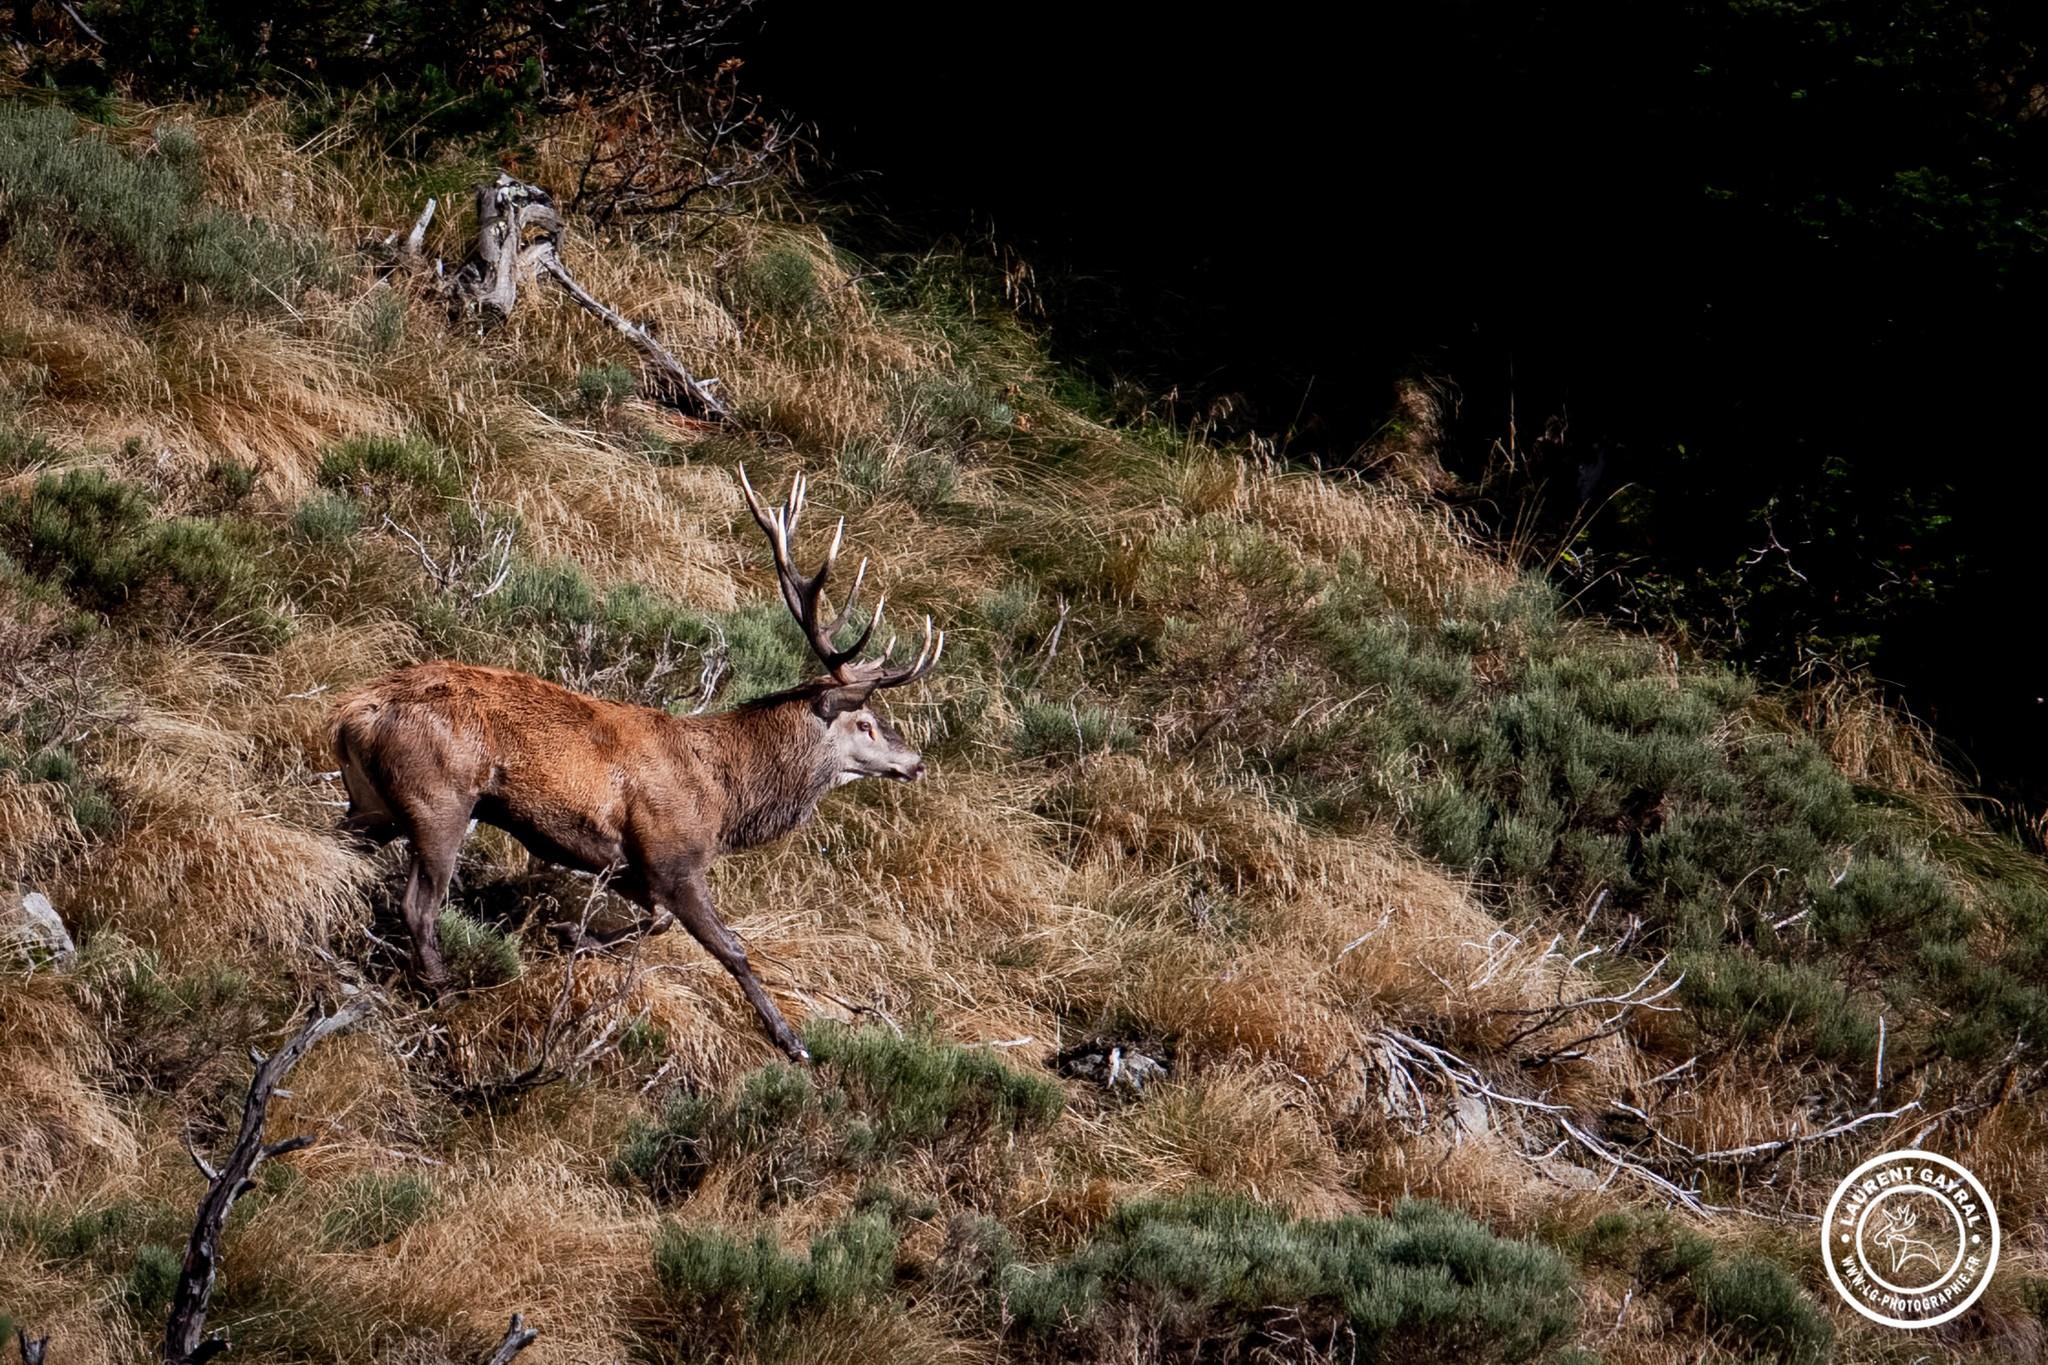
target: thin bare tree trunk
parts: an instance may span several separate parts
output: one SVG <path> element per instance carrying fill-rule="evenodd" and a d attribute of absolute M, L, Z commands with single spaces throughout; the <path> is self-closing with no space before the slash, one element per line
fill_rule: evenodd
<path fill-rule="evenodd" d="M 229 1347 L 226 1337 L 205 1335 L 206 1317 L 218 1274 L 221 1239 L 234 1203 L 253 1187 L 253 1174 L 267 1160 L 309 1146 L 314 1138 L 302 1135 L 267 1144 L 262 1140 L 268 1107 L 284 1079 L 311 1048 L 331 1034 L 351 1026 L 370 1011 L 369 1000 L 362 999 L 330 1015 L 319 1014 L 317 1005 L 300 1031 L 276 1053 L 267 1057 L 252 1049 L 257 1066 L 245 1102 L 238 1138 L 225 1164 L 217 1169 L 191 1148 L 191 1157 L 208 1183 L 188 1245 L 166 1327 L 163 1350 L 164 1365 L 200 1365 Z"/>

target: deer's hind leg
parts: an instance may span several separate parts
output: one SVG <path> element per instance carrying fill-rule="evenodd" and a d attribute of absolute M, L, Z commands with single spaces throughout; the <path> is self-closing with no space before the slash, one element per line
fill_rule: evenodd
<path fill-rule="evenodd" d="M 451 798 L 434 806 L 405 813 L 412 853 L 402 909 L 413 944 L 413 971 L 423 986 L 438 991 L 450 978 L 438 943 L 437 920 L 449 890 L 460 846 L 468 831 L 473 798 Z"/>
<path fill-rule="evenodd" d="M 340 776 L 349 801 L 347 811 L 339 825 L 345 834 L 368 843 L 372 849 L 380 849 L 406 833 L 393 807 L 353 754 L 342 747 Z"/>

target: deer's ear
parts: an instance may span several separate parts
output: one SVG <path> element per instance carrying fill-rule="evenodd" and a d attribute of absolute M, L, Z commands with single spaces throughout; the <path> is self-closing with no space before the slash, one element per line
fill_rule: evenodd
<path fill-rule="evenodd" d="M 814 711 L 820 718 L 828 723 L 847 712 L 857 710 L 865 705 L 873 689 L 871 685 L 863 684 L 830 688 L 820 693 L 812 703 Z"/>

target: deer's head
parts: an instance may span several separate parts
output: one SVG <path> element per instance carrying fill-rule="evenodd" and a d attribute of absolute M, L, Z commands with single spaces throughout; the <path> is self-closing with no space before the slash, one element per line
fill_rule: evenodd
<path fill-rule="evenodd" d="M 887 595 L 879 597 L 869 619 L 849 646 L 840 649 L 836 641 L 855 609 L 867 566 L 863 560 L 842 609 L 827 622 L 822 594 L 843 542 L 844 520 L 840 521 L 821 567 L 807 578 L 794 567 L 790 546 L 804 503 L 807 482 L 797 474 L 785 505 L 770 510 L 763 505 L 741 468 L 740 481 L 750 511 L 770 543 L 782 597 L 826 672 L 800 691 L 823 728 L 837 785 L 876 775 L 910 782 L 924 776 L 925 766 L 920 754 L 869 704 L 874 692 L 919 680 L 937 664 L 943 648 L 944 632 L 934 632 L 930 616 L 925 617 L 923 642 L 915 659 L 906 667 L 892 667 L 893 637 L 877 659 L 857 659 L 882 619 Z"/>

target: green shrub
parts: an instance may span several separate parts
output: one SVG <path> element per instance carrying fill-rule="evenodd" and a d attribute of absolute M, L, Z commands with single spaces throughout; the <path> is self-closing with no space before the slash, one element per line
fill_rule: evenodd
<path fill-rule="evenodd" d="M 1035 757 L 1129 751 L 1137 746 L 1137 733 L 1128 720 L 1115 711 L 1099 706 L 1057 702 L 1033 698 L 1022 702 L 1012 747 L 1022 756 Z"/>
<path fill-rule="evenodd" d="M 253 467 L 231 460 L 221 460 L 212 465 L 209 470 L 209 477 L 229 502 L 238 502 L 248 497 L 255 490 L 259 472 Z"/>
<path fill-rule="evenodd" d="M 1326 724 L 1296 727 L 1262 751 L 1276 778 L 1318 812 L 1370 807 L 1395 817 L 1424 851 L 1491 886 L 1517 909 L 1545 906 L 1578 924 L 1597 897 L 1611 917 L 1640 916 L 1651 942 L 1683 959 L 1689 1020 L 1715 1039 L 1773 1040 L 1828 1062 L 1858 1066 L 1870 1058 L 1878 1010 L 1890 1009 L 1895 1040 L 1965 1060 L 1986 1055 L 1999 1028 L 2008 1036 L 2048 1023 L 2048 996 L 2033 986 L 2048 937 L 2024 893 L 1994 881 L 1980 911 L 1966 904 L 1922 837 L 1865 804 L 1813 740 L 1773 729 L 1752 714 L 1750 683 L 1716 666 L 1678 666 L 1659 646 L 1570 630 L 1550 589 L 1526 584 L 1496 598 L 1450 603 L 1429 629 L 1398 614 L 1368 577 L 1351 568 L 1310 611 L 1309 629 L 1343 684 L 1369 690 L 1374 700 Z M 2004 961 L 1988 960 L 1981 918 L 2005 924 Z M 1875 968 L 1885 997 L 1858 999 L 1853 986 Z"/>
<path fill-rule="evenodd" d="M 818 673 L 817 663 L 785 608 L 778 603 L 764 603 L 738 609 L 720 618 L 731 674 L 722 694 L 731 703 L 737 705 L 789 687 Z"/>
<path fill-rule="evenodd" d="M 1578 1315 L 1569 1270 L 1546 1248 L 1498 1237 L 1466 1216 L 1434 1205 L 1406 1200 L 1390 1218 L 1291 1219 L 1282 1213 L 1232 1197 L 1195 1195 L 1178 1199 L 1125 1205 L 1067 1259 L 1042 1267 L 1013 1265 L 1000 1275 L 1001 1305 L 1014 1332 L 1049 1342 L 1112 1332 L 1111 1321 L 1127 1321 L 1142 1338 L 1228 1358 L 1254 1356 L 1287 1340 L 1340 1341 L 1361 1360 L 1497 1362 L 1541 1360 L 1560 1348 Z"/>
<path fill-rule="evenodd" d="M 984 385 L 967 376 L 954 374 L 921 374 L 906 381 L 896 396 L 894 415 L 909 444 L 946 458 L 950 468 L 951 456 L 988 437 L 1007 437 L 1017 418 L 1010 405 Z"/>
<path fill-rule="evenodd" d="M 413 436 L 368 435 L 348 438 L 324 455 L 319 470 L 321 482 L 333 487 L 350 488 L 366 485 L 406 485 L 447 497 L 462 491 L 464 479 L 460 463 L 451 452 Z"/>
<path fill-rule="evenodd" d="M 1677 1314 L 1697 1314 L 1699 1326 L 1725 1347 L 1739 1345 L 1741 1358 L 1792 1365 L 1815 1365 L 1829 1357 L 1833 1328 L 1785 1266 L 1752 1251 L 1722 1249 L 1662 1211 L 1621 1210 L 1601 1215 L 1572 1244 L 1586 1264 L 1615 1267 L 1648 1292 L 1660 1295 Z"/>
<path fill-rule="evenodd" d="M 99 286 L 142 303 L 173 303 L 194 292 L 241 304 L 267 304 L 296 297 L 308 284 L 333 278 L 336 272 L 322 250 L 300 238 L 205 206 L 201 201 L 196 142 L 188 129 L 167 131 L 152 154 L 131 158 L 94 134 L 81 132 L 76 118 L 60 109 L 7 104 L 0 107 L 0 236 L 36 270 L 54 267 L 64 253 L 76 253 L 96 267 Z"/>
<path fill-rule="evenodd" d="M 33 1205 L 0 1205 L 0 1231 L 34 1244 L 43 1255 L 53 1260 L 87 1264 L 105 1272 L 123 1272 L 132 1267 L 145 1244 L 169 1245 L 190 1232 L 191 1208 L 173 1209 L 157 1205 L 126 1201 L 66 1214 L 41 1201 Z"/>
<path fill-rule="evenodd" d="M 736 281 L 738 299 L 748 312 L 789 319 L 797 318 L 817 307 L 823 299 L 815 261 L 805 251 L 789 245 L 772 245 L 748 259 L 742 266 Z"/>
<path fill-rule="evenodd" d="M 123 1288 L 122 1302 L 137 1318 L 147 1322 L 160 1321 L 168 1310 L 182 1271 L 183 1253 L 161 1243 L 145 1242 L 137 1248 Z"/>
<path fill-rule="evenodd" d="M 322 1223 L 322 1242 L 329 1248 L 344 1251 L 363 1251 L 392 1241 L 426 1214 L 434 1201 L 435 1189 L 427 1179 L 417 1174 L 365 1172 L 347 1181 Z"/>
<path fill-rule="evenodd" d="M 345 543 L 359 531 L 362 521 L 360 507 L 352 496 L 344 491 L 322 489 L 316 491 L 299 504 L 293 515 L 293 530 L 298 537 L 313 544 L 332 545 Z"/>
<path fill-rule="evenodd" d="M 811 1072 L 775 1062 L 749 1073 L 728 1096 L 676 1094 L 657 1116 L 632 1122 L 611 1165 L 614 1179 L 641 1186 L 659 1200 L 676 1200 L 695 1188 L 717 1162 L 740 1155 L 764 1154 L 764 1193 L 774 1195 L 785 1182 L 796 1189 L 830 1166 L 860 1166 L 909 1143 L 979 1141 L 993 1134 L 1042 1128 L 1059 1115 L 1065 1097 L 1055 1081 L 1006 1068 L 986 1049 L 965 1048 L 936 1039 L 926 1029 L 901 1037 L 881 1027 L 857 1030 L 819 1020 L 805 1032 L 816 1066 Z"/>
<path fill-rule="evenodd" d="M 522 974 L 523 964 L 517 942 L 513 937 L 450 907 L 443 910 L 437 920 L 438 938 L 452 982 L 459 988 L 485 988 L 510 982 Z"/>
<path fill-rule="evenodd" d="M 814 1238 L 805 1257 L 785 1254 L 765 1230 L 745 1243 L 726 1230 L 664 1223 L 656 1235 L 654 1257 L 657 1280 L 667 1301 L 697 1327 L 729 1341 L 775 1333 L 798 1319 L 878 1299 L 893 1286 L 898 1233 L 886 1212 L 859 1211 Z"/>
<path fill-rule="evenodd" d="M 142 489 L 88 468 L 41 476 L 24 502 L 0 505 L 0 542 L 8 545 L 26 568 L 49 579 L 84 604 L 112 612 L 152 589 L 173 590 L 192 606 L 208 609 L 234 604 L 254 576 L 254 562 L 217 522 L 195 518 L 152 520 L 150 499 Z"/>
<path fill-rule="evenodd" d="M 846 1088 L 854 1104 L 871 1120 L 879 1143 L 935 1139 L 943 1133 L 993 1128 L 1017 1130 L 1049 1124 L 1062 1110 L 1065 1095 L 1051 1079 L 1011 1069 L 986 1048 L 970 1048 L 939 1040 L 923 1027 L 900 1036 L 885 1028 L 852 1029 L 824 1019 L 806 1029 L 805 1043 L 823 1073 Z"/>
<path fill-rule="evenodd" d="M 1697 1297 L 1706 1329 L 1716 1340 L 1740 1342 L 1745 1359 L 1782 1362 L 1786 1365 L 1817 1365 L 1829 1356 L 1833 1335 L 1831 1325 L 1784 1267 L 1752 1252 L 1715 1257 L 1692 1274 L 1692 1288 Z"/>
<path fill-rule="evenodd" d="M 632 397 L 637 390 L 638 380 L 633 370 L 620 363 L 608 363 L 603 365 L 585 367 L 580 370 L 577 379 L 577 396 L 582 404 L 592 407 L 608 406 Z"/>
<path fill-rule="evenodd" d="M 696 1188 L 712 1164 L 711 1138 L 722 1117 L 720 1107 L 708 1098 L 681 1092 L 668 1100 L 659 1116 L 652 1121 L 636 1118 L 630 1123 L 612 1169 L 614 1179 L 639 1183 L 658 1199 L 678 1199 Z"/>
<path fill-rule="evenodd" d="M 5 528 L 23 565 L 92 600 L 119 600 L 148 573 L 143 539 L 152 514 L 149 498 L 139 487 L 112 479 L 99 470 L 75 469 L 38 478 L 25 505 L 7 509 Z"/>
<path fill-rule="evenodd" d="M 778 1132 L 789 1127 L 818 1102 L 817 1090 L 808 1074 L 784 1063 L 771 1063 L 747 1075 L 730 1112 L 729 1125 L 739 1145 L 750 1148 L 762 1146 Z"/>

